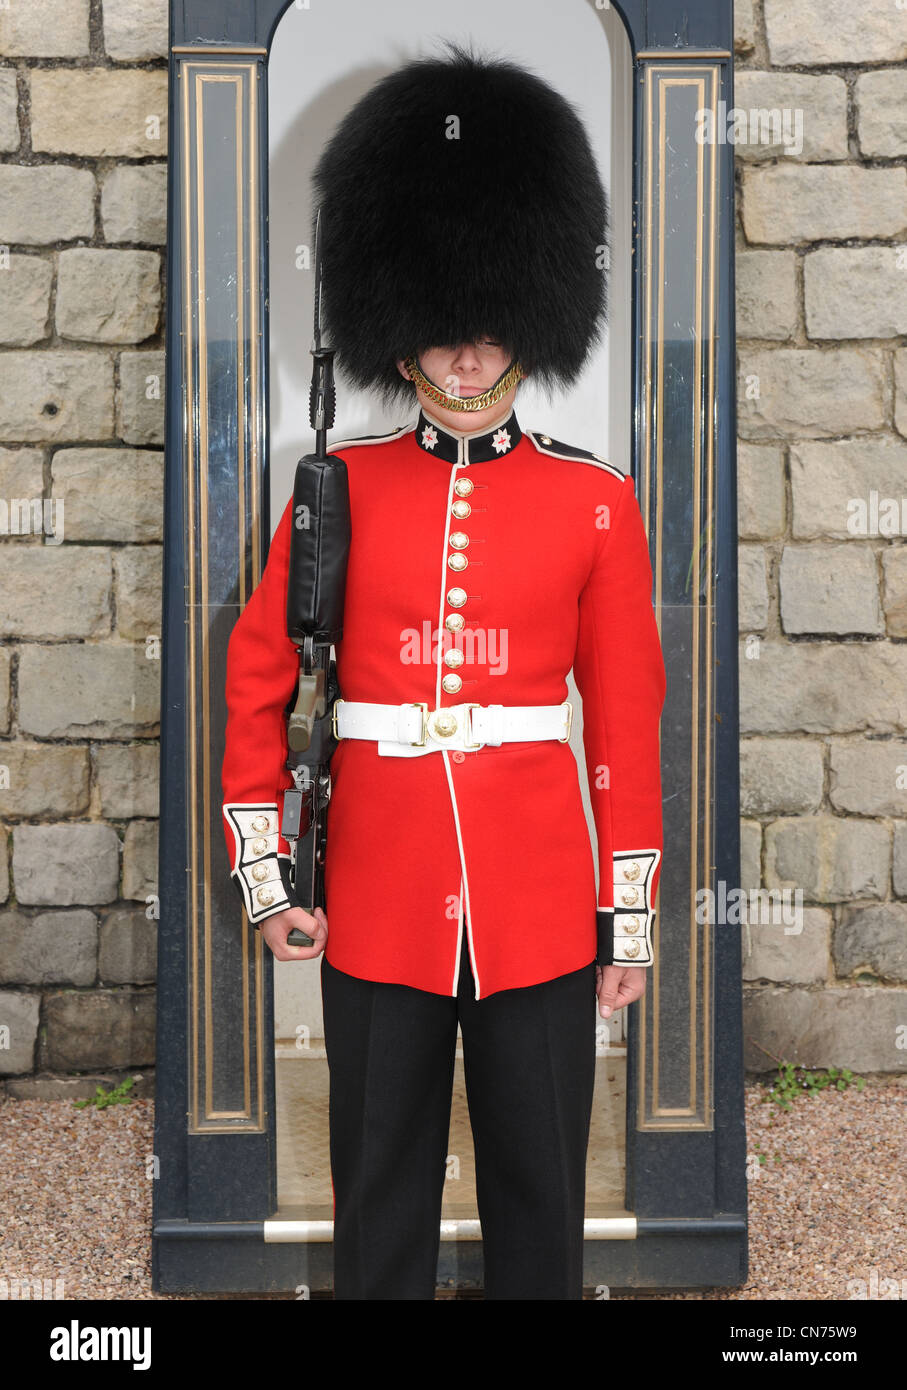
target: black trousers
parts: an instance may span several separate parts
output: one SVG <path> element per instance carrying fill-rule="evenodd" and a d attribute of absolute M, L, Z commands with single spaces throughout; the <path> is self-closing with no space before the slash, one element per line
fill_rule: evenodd
<path fill-rule="evenodd" d="M 477 1199 L 482 1231 L 485 1299 L 582 1299 L 585 1174 L 595 1068 L 595 964 L 533 987 L 502 991 L 477 1002 L 465 935 L 456 999 L 400 985 L 363 980 L 335 969 L 322 957 L 321 976 L 326 1048 L 330 1077 L 330 1153 L 335 1206 L 334 1245 L 334 1298 L 434 1300 L 436 1283 L 458 1020 L 462 1031 L 465 1079 L 476 1161 Z"/>

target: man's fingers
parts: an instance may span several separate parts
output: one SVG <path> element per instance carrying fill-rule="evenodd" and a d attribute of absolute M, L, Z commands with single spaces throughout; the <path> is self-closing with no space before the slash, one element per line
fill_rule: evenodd
<path fill-rule="evenodd" d="M 617 1001 L 618 984 L 622 974 L 622 970 L 613 966 L 608 966 L 599 969 L 597 991 L 600 1016 L 604 1018 L 610 1017 Z"/>
<path fill-rule="evenodd" d="M 275 958 L 282 961 L 297 961 L 315 958 L 325 949 L 328 933 L 328 924 L 325 912 L 317 906 L 312 915 L 299 908 L 289 909 L 283 913 L 275 915 L 270 926 L 266 922 L 263 927 L 263 934 Z M 292 943 L 286 940 L 293 930 L 300 930 L 312 938 L 314 944 L 308 947 Z"/>
<path fill-rule="evenodd" d="M 602 970 L 597 990 L 600 1016 L 607 1019 L 616 1011 L 639 998 L 645 990 L 645 975 L 641 968 L 626 967 L 609 965 Z"/>

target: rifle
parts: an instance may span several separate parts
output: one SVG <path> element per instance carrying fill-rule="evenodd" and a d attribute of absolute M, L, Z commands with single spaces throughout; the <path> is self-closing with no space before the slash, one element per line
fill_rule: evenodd
<path fill-rule="evenodd" d="M 287 722 L 288 766 L 295 784 L 285 792 L 281 833 L 292 845 L 292 881 L 300 905 L 310 914 L 316 905 L 325 908 L 324 883 L 328 805 L 331 789 L 329 760 L 337 744 L 332 732 L 333 704 L 340 694 L 331 644 L 341 639 L 351 522 L 347 467 L 343 459 L 326 455 L 326 434 L 335 421 L 334 352 L 322 344 L 322 265 L 321 210 L 316 217 L 313 370 L 310 394 L 310 423 L 315 432 L 315 452 L 298 460 L 295 479 L 287 602 L 287 632 L 299 651 L 300 669 L 296 702 Z M 312 946 L 313 939 L 296 927 L 286 938 L 291 945 Z"/>

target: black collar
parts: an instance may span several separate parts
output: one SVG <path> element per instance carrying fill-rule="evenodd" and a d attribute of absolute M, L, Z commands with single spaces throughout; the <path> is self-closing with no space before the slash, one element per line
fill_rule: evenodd
<path fill-rule="evenodd" d="M 508 418 L 489 431 L 461 436 L 451 433 L 420 410 L 415 430 L 415 439 L 420 448 L 448 463 L 473 463 L 503 457 L 512 452 L 522 438 L 522 433 L 513 410 Z"/>

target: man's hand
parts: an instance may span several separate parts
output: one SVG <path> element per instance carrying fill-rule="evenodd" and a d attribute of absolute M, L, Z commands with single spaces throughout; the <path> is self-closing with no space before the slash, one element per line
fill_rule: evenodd
<path fill-rule="evenodd" d="M 282 961 L 295 961 L 316 958 L 325 948 L 328 935 L 328 922 L 322 907 L 316 907 L 313 915 L 296 906 L 274 914 L 262 922 L 260 931 L 276 959 Z M 287 944 L 287 937 L 294 928 L 298 928 L 314 939 L 314 945 L 310 947 L 295 946 Z"/>
<path fill-rule="evenodd" d="M 604 967 L 596 966 L 596 992 L 598 999 L 600 1017 L 607 1019 L 620 1009 L 641 997 L 645 991 L 647 970 L 643 967 L 630 967 L 619 965 L 609 965 Z"/>

